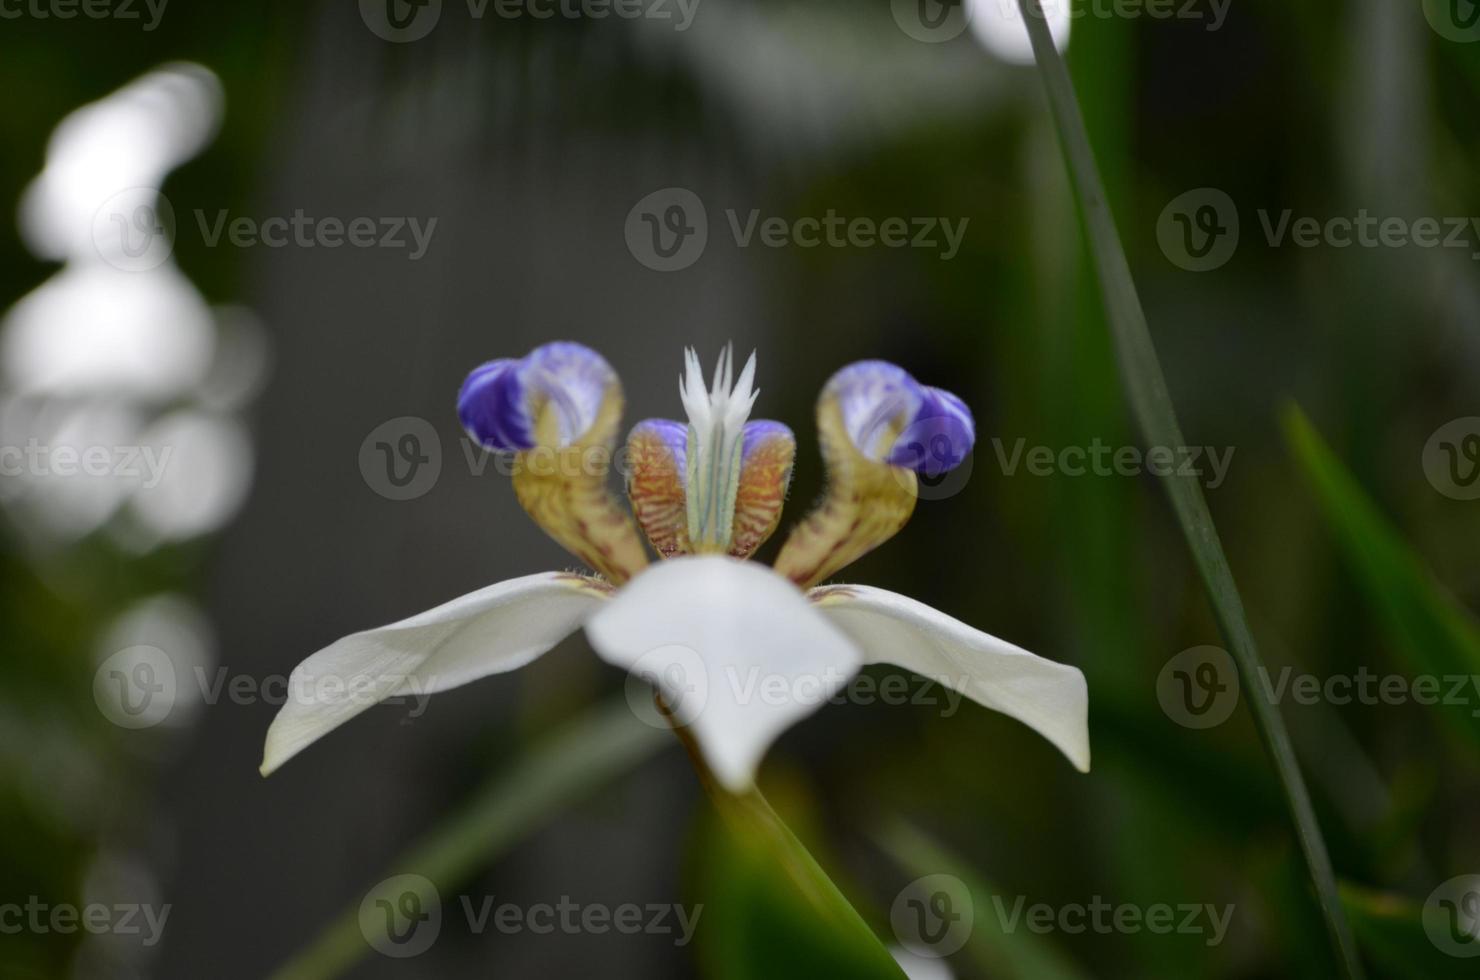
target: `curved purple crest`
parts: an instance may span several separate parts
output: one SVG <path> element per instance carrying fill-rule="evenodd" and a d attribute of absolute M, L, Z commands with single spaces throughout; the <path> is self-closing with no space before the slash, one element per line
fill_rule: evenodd
<path fill-rule="evenodd" d="M 758 447 L 770 440 L 780 438 L 794 444 L 795 438 L 790 428 L 781 422 L 770 420 L 754 420 L 746 423 L 742 434 L 742 462 L 749 461 Z"/>
<path fill-rule="evenodd" d="M 905 370 L 889 362 L 874 360 L 856 362 L 835 372 L 823 392 L 837 399 L 845 430 L 859 452 L 871 459 L 931 476 L 939 475 L 957 467 L 971 451 L 975 440 L 974 419 L 969 409 L 955 394 L 920 384 Z"/>
<path fill-rule="evenodd" d="M 650 434 L 662 443 L 672 455 L 680 482 L 686 480 L 687 454 L 687 424 L 674 420 L 658 418 L 650 418 L 637 423 L 629 436 L 629 445 L 633 438 L 642 434 Z"/>
<path fill-rule="evenodd" d="M 609 391 L 617 384 L 617 376 L 608 363 L 596 351 L 575 342 L 555 342 L 538 347 L 523 358 L 493 360 L 474 369 L 463 383 L 458 396 L 458 415 L 466 431 L 489 450 L 522 451 L 536 446 L 535 426 L 539 411 L 547 404 L 555 410 L 561 447 L 578 441 L 592 426 Z"/>

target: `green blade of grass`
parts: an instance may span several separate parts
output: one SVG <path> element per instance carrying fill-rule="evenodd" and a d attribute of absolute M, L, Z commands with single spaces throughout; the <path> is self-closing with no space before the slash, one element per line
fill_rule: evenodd
<path fill-rule="evenodd" d="M 671 742 L 664 730 L 637 722 L 625 700 L 619 699 L 569 723 L 506 770 L 491 779 L 471 802 L 393 863 L 395 869 L 423 875 L 438 887 L 456 885 L 485 863 L 508 848 L 553 813 L 588 794 L 618 774 L 627 771 Z M 273 980 L 320 980 L 340 975 L 371 949 L 360 929 L 358 896 L 305 950 L 273 974 Z"/>
<path fill-rule="evenodd" d="M 797 836 L 757 791 L 741 796 L 714 795 L 715 807 L 702 838 L 709 864 L 705 903 L 707 920 L 705 975 L 720 980 L 801 980 L 821 976 L 844 976 L 861 980 L 903 980 L 904 973 L 891 954 Z"/>
<path fill-rule="evenodd" d="M 1097 169 L 1084 122 L 1064 60 L 1056 48 L 1038 0 L 1019 0 L 1089 239 L 1132 412 L 1149 445 L 1177 447 L 1185 444 L 1130 270 Z M 1258 731 L 1277 772 L 1333 945 L 1347 977 L 1356 980 L 1364 974 L 1339 897 L 1329 854 L 1287 732 L 1275 704 L 1264 693 L 1258 681 L 1262 665 L 1237 587 L 1197 479 L 1173 475 L 1164 478 L 1171 502 L 1210 599 L 1221 631 L 1238 667 Z"/>
<path fill-rule="evenodd" d="M 1379 510 L 1298 407 L 1289 409 L 1284 420 L 1287 440 L 1316 494 L 1320 506 L 1396 650 L 1415 670 L 1442 677 L 1480 674 L 1480 630 L 1466 610 L 1446 592 Z M 1480 723 L 1466 705 L 1462 710 L 1441 712 L 1457 731 L 1480 744 Z"/>

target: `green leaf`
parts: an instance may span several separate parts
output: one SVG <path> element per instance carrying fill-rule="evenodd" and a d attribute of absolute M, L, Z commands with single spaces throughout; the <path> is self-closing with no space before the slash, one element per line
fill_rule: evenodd
<path fill-rule="evenodd" d="M 984 975 L 1012 980 L 1089 980 L 1089 976 L 1049 940 L 1026 929 L 1006 932 L 1000 916 L 988 914 L 993 900 L 1004 894 L 981 875 L 968 868 L 962 859 L 909 822 L 899 818 L 890 821 L 876 836 L 877 843 L 910 873 L 921 876 L 948 872 L 963 881 L 972 897 L 973 910 L 972 929 L 965 948 Z"/>
<path fill-rule="evenodd" d="M 1480 674 L 1480 631 L 1468 612 L 1448 594 L 1366 494 L 1301 411 L 1292 407 L 1285 415 L 1285 428 L 1290 446 L 1315 492 L 1320 506 L 1394 646 L 1415 671 L 1439 677 Z M 1467 707 L 1440 712 L 1458 731 L 1480 743 L 1480 720 Z"/>
<path fill-rule="evenodd" d="M 1081 111 L 1066 66 L 1053 41 L 1038 0 L 1019 0 L 1088 236 L 1129 401 L 1146 442 L 1152 446 L 1186 446 L 1096 164 Z M 1198 482 L 1194 476 L 1169 475 L 1163 481 L 1211 602 L 1218 624 L 1241 675 L 1255 723 L 1281 781 L 1295 828 L 1331 937 L 1347 976 L 1354 979 L 1363 975 L 1355 944 L 1338 898 L 1334 873 L 1305 782 L 1277 706 L 1268 698 L 1256 696 L 1262 663 L 1229 565 Z"/>
<path fill-rule="evenodd" d="M 710 821 L 701 832 L 705 862 L 703 951 L 706 975 L 723 980 L 772 980 L 795 977 L 799 980 L 830 976 L 898 980 L 905 975 L 895 960 L 813 856 L 757 790 L 738 797 L 711 786 L 717 820 Z"/>
<path fill-rule="evenodd" d="M 391 864 L 394 869 L 423 875 L 438 887 L 454 887 L 559 810 L 590 793 L 671 743 L 666 731 L 636 722 L 624 698 L 571 721 L 503 772 L 492 778 L 471 802 Z M 309 947 L 273 975 L 274 980 L 316 980 L 340 975 L 370 949 L 359 927 L 359 894 L 345 911 L 332 922 Z"/>
<path fill-rule="evenodd" d="M 1382 968 L 1384 975 L 1407 980 L 1443 980 L 1475 977 L 1476 960 L 1452 957 L 1439 950 L 1429 938 L 1424 928 L 1421 905 L 1408 898 L 1365 889 L 1343 881 L 1340 894 L 1361 945 Z"/>

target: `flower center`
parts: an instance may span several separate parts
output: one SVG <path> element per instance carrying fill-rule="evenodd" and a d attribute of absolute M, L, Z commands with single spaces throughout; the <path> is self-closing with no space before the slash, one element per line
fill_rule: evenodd
<path fill-rule="evenodd" d="M 692 349 L 685 350 L 686 372 L 680 383 L 680 394 L 689 421 L 686 444 L 686 493 L 687 527 L 690 544 L 695 553 L 725 553 L 730 549 L 741 472 L 745 426 L 758 393 L 754 388 L 755 353 L 747 361 L 737 382 L 733 378 L 733 350 L 728 344 L 719 358 L 710 387 L 706 390 L 698 358 Z"/>

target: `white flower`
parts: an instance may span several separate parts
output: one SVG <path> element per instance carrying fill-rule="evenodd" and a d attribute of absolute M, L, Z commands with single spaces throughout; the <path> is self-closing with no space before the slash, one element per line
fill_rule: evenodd
<path fill-rule="evenodd" d="M 750 787 L 763 754 L 782 732 L 839 693 L 865 664 L 892 663 L 911 670 L 1036 729 L 1083 771 L 1089 768 L 1086 685 L 1080 670 L 1035 656 L 903 595 L 861 585 L 818 586 L 840 568 L 885 541 L 907 521 L 917 497 L 917 475 L 934 476 L 962 462 L 975 437 L 970 412 L 954 395 L 920 385 L 903 370 L 883 362 L 859 362 L 836 373 L 818 400 L 819 433 L 830 476 L 828 495 L 789 536 L 772 569 L 747 559 L 775 529 L 790 477 L 795 439 L 779 422 L 747 421 L 755 393 L 753 354 L 735 383 L 727 351 L 707 391 L 691 351 L 680 390 L 689 421 L 645 420 L 629 435 L 628 491 L 637 525 L 606 488 L 606 467 L 515 466 L 515 494 L 538 523 L 600 575 L 549 572 L 501 582 L 400 622 L 345 637 L 299 664 L 289 689 L 314 693 L 285 704 L 267 733 L 264 775 L 371 705 L 397 695 L 433 693 L 526 665 L 581 628 L 600 657 L 654 682 L 675 723 L 686 725 L 719 783 L 737 793 Z M 459 397 L 460 416 L 471 434 L 489 448 L 525 454 L 548 450 L 589 461 L 591 447 L 611 450 L 623 403 L 617 376 L 599 355 L 575 343 L 546 344 L 523 359 L 491 362 L 472 372 Z M 638 526 L 663 560 L 650 564 Z"/>

